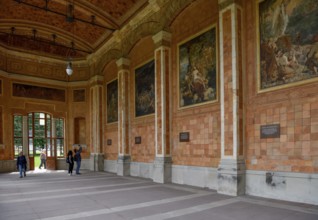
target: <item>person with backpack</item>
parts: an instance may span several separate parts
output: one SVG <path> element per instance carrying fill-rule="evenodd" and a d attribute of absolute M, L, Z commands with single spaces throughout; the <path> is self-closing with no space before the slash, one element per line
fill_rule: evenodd
<path fill-rule="evenodd" d="M 24 177 L 22 175 L 23 172 L 24 176 L 25 177 L 26 177 L 27 161 L 25 155 L 24 157 L 22 150 L 19 154 L 18 158 L 17 156 L 17 161 L 16 165 L 18 170 L 19 170 L 20 176 L 20 178 Z"/>
<path fill-rule="evenodd" d="M 79 144 L 79 148 L 78 151 L 75 147 L 74 151 L 75 155 L 74 153 L 74 162 L 75 160 L 77 165 L 76 168 L 76 174 L 78 175 L 82 174 L 78 171 L 80 170 L 81 162 L 81 156 L 82 148 Z"/>
<path fill-rule="evenodd" d="M 74 163 L 73 153 L 72 150 L 69 150 L 67 156 L 66 161 L 69 165 L 68 171 L 68 175 L 72 176 L 72 174 Z"/>

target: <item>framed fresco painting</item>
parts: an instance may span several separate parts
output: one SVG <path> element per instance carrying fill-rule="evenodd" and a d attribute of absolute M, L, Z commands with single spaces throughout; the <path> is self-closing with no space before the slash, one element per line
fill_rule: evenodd
<path fill-rule="evenodd" d="M 155 66 L 154 60 L 151 60 L 151 61 L 135 69 L 135 117 L 146 116 L 155 113 L 155 73 L 154 64 Z"/>
<path fill-rule="evenodd" d="M 108 83 L 106 87 L 107 96 L 107 123 L 113 123 L 118 121 L 118 81 L 117 79 Z"/>
<path fill-rule="evenodd" d="M 263 0 L 258 3 L 257 10 L 258 26 L 257 30 L 258 46 L 258 92 L 264 92 L 287 87 L 306 83 L 318 80 L 318 24 L 317 20 L 318 10 L 318 5 L 316 0 Z"/>
<path fill-rule="evenodd" d="M 86 98 L 86 90 L 84 89 L 76 89 L 74 90 L 73 91 L 73 102 L 85 102 Z"/>
<path fill-rule="evenodd" d="M 186 40 L 178 45 L 178 80 L 179 108 L 191 107 L 197 105 L 209 103 L 217 101 L 218 94 L 217 93 L 218 70 L 217 51 L 217 31 L 215 25 L 208 28 Z"/>

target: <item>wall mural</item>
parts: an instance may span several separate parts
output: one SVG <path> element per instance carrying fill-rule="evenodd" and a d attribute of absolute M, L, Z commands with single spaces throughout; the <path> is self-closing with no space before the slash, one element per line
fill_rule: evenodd
<path fill-rule="evenodd" d="M 118 81 L 117 79 L 107 84 L 107 123 L 117 122 L 118 120 Z"/>
<path fill-rule="evenodd" d="M 277 89 L 291 85 L 303 83 L 317 79 L 318 75 L 318 5 L 316 0 L 267 0 L 259 3 L 259 66 L 259 90 Z"/>
<path fill-rule="evenodd" d="M 154 86 L 155 81 L 154 64 L 154 60 L 153 60 L 140 67 L 135 70 L 135 116 L 137 117 L 155 113 L 155 84 Z"/>
<path fill-rule="evenodd" d="M 2 110 L 2 106 L 0 106 L 0 144 L 4 143 L 3 142 L 3 116 L 2 113 L 3 115 Z"/>
<path fill-rule="evenodd" d="M 217 100 L 217 47 L 216 28 L 214 27 L 202 33 L 200 33 L 190 40 L 184 43 L 181 43 L 178 48 L 179 56 L 179 107 L 186 107 L 198 104 L 203 104 Z"/>
<path fill-rule="evenodd" d="M 12 95 L 17 97 L 32 98 L 48 100 L 53 101 L 60 101 L 65 102 L 66 98 L 65 97 L 65 90 L 59 89 L 49 88 L 36 86 L 23 84 L 13 83 L 12 86 Z"/>
<path fill-rule="evenodd" d="M 85 97 L 86 99 L 85 93 L 85 89 L 79 89 L 77 90 L 73 90 L 73 101 L 76 102 L 85 102 Z"/>

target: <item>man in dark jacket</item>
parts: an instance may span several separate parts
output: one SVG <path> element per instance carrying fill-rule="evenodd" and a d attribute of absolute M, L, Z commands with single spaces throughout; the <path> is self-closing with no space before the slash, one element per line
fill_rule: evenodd
<path fill-rule="evenodd" d="M 75 160 L 77 165 L 76 168 L 76 174 L 79 175 L 80 175 L 80 172 L 79 172 L 81 164 L 81 156 L 82 148 L 79 144 L 79 149 L 77 150 L 78 149 L 74 149 L 74 154 L 75 152 L 74 157 L 74 162 Z"/>
<path fill-rule="evenodd" d="M 19 154 L 19 156 L 17 158 L 17 169 L 18 169 L 20 174 L 20 178 L 24 177 L 23 176 L 22 175 L 23 172 L 24 174 L 24 176 L 25 178 L 26 176 L 27 161 L 25 155 L 24 157 L 22 150 Z"/>

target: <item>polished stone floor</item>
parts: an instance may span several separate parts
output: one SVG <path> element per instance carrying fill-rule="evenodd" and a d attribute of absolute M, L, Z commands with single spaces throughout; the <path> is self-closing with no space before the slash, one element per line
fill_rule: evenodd
<path fill-rule="evenodd" d="M 261 220 L 318 220 L 318 206 L 258 198 L 249 196 L 234 197 L 217 194 L 216 191 L 173 184 L 157 184 L 148 179 L 129 177 L 121 177 L 111 173 L 82 171 L 82 175 L 68 176 L 66 171 L 54 171 L 38 170 L 28 172 L 26 177 L 20 179 L 17 172 L 13 173 L 0 174 L 0 220 L 54 219 L 58 220 L 71 219 L 91 219 L 124 220 L 128 219 L 143 220 L 175 219 L 190 220 L 250 220 L 254 219 Z"/>

